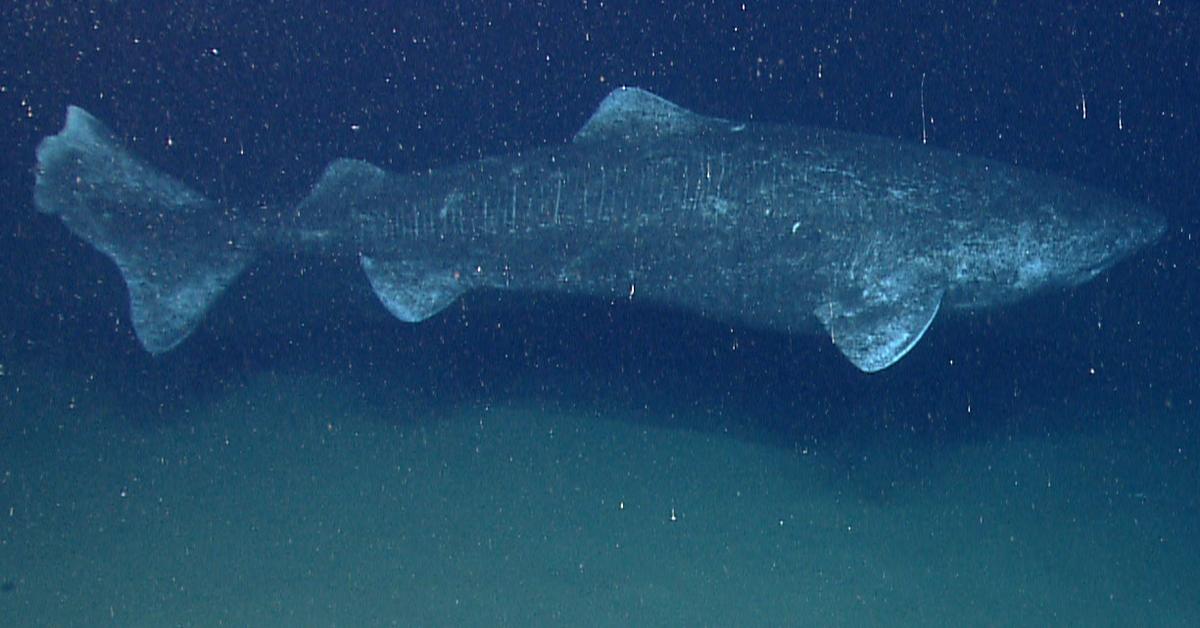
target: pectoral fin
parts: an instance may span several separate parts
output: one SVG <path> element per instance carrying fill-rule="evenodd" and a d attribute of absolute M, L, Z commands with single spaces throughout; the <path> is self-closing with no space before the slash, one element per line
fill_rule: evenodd
<path fill-rule="evenodd" d="M 939 310 L 943 293 L 941 288 L 916 288 L 903 282 L 895 283 L 884 282 L 883 286 L 875 286 L 859 292 L 830 300 L 815 312 L 830 334 L 835 345 L 860 370 L 871 373 L 885 369 L 898 361 L 914 347 L 928 329 Z"/>

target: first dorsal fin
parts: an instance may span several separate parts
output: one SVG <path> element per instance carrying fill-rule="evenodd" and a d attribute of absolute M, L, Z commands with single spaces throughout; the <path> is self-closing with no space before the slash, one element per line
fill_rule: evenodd
<path fill-rule="evenodd" d="M 610 93 L 600 104 L 594 113 L 573 138 L 576 143 L 610 139 L 621 141 L 631 141 L 635 139 L 690 133 L 709 125 L 732 125 L 723 120 L 701 116 L 647 91 L 631 87 L 620 87 Z"/>

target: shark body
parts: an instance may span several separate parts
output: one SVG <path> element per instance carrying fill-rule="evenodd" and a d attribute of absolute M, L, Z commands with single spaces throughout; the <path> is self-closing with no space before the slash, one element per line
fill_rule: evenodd
<path fill-rule="evenodd" d="M 1138 205 L 1071 182 L 979 158 L 874 137 L 815 128 L 736 122 L 698 115 L 642 90 L 623 87 L 610 94 L 569 144 L 409 174 L 394 174 L 357 160 L 334 161 L 304 200 L 286 211 L 252 212 L 213 202 L 126 152 L 109 129 L 82 109 L 70 107 L 64 129 L 39 145 L 35 204 L 116 262 L 127 283 L 135 332 L 148 352 L 166 352 L 188 337 L 216 297 L 265 249 L 357 255 L 375 293 L 392 315 L 413 323 L 431 317 L 473 288 L 567 291 L 598 296 L 646 299 L 720 318 L 796 334 L 825 330 L 844 355 L 862 371 L 875 372 L 896 363 L 917 343 L 941 309 L 985 307 L 1009 303 L 1042 289 L 1084 282 L 1165 231 L 1162 217 Z"/>

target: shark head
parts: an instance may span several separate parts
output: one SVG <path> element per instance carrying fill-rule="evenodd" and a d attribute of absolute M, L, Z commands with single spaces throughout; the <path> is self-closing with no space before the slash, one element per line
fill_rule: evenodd
<path fill-rule="evenodd" d="M 1025 254 L 1018 267 L 1019 276 L 1036 282 L 1026 288 L 1055 287 L 1072 287 L 1087 282 L 1137 250 L 1159 238 L 1165 231 L 1166 223 L 1161 215 L 1132 203 L 1110 197 L 1092 196 L 1088 189 L 1075 189 L 1076 202 L 1063 205 L 1051 202 L 1040 207 L 1034 218 L 1021 222 L 1018 228 L 1019 243 Z"/>
<path fill-rule="evenodd" d="M 1162 236 L 1167 224 L 1162 216 L 1137 205 L 1083 188 L 1061 185 L 1046 178 L 1027 174 L 1022 182 L 1036 185 L 1006 185 L 992 198 L 1003 202 L 950 222 L 947 233 L 951 245 L 938 252 L 926 252 L 910 257 L 902 254 L 885 264 L 878 258 L 851 273 L 814 311 L 841 352 L 865 373 L 879 371 L 898 361 L 918 342 L 943 306 L 972 309 L 1011 303 L 1048 288 L 1077 286 L 1091 279 L 1131 253 Z"/>
<path fill-rule="evenodd" d="M 953 270 L 947 297 L 949 305 L 968 308 L 992 306 L 1012 302 L 1043 289 L 1078 286 L 1092 279 L 1135 251 L 1161 237 L 1167 227 L 1163 216 L 1142 206 L 1086 188 L 1051 185 L 1040 188 L 1039 198 L 1018 215 L 995 221 L 990 227 L 962 241 L 952 254 Z"/>

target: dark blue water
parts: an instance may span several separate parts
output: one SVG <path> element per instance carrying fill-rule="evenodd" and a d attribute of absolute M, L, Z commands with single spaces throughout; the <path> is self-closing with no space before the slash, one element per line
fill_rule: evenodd
<path fill-rule="evenodd" d="M 349 10 L 325 3 L 25 3 L 4 9 L 0 32 L 0 116 L 6 147 L 0 162 L 0 485 L 0 624 L 98 625 L 243 623 L 293 625 L 298 612 L 324 624 L 563 624 L 589 617 L 603 624 L 809 622 L 846 625 L 1083 624 L 1150 616 L 1157 625 L 1197 621 L 1200 435 L 1197 431 L 1200 157 L 1200 13 L 1191 3 L 1164 1 L 1096 7 L 1094 3 L 563 3 L 363 3 Z M 32 207 L 34 147 L 60 128 L 67 104 L 80 105 L 107 122 L 138 155 L 210 195 L 241 204 L 295 202 L 333 158 L 353 156 L 399 172 L 566 142 L 611 88 L 641 86 L 700 113 L 852 130 L 935 145 L 1069 177 L 1155 207 L 1171 221 L 1166 238 L 1089 284 L 1003 309 L 938 320 L 912 354 L 880 375 L 859 374 L 824 338 L 767 333 L 667 310 L 547 295 L 479 293 L 419 326 L 394 321 L 378 304 L 353 260 L 266 258 L 233 286 L 189 341 L 159 359 L 144 354 L 131 332 L 125 287 L 113 264 Z M 577 539 L 546 521 L 572 521 L 580 505 L 537 497 L 556 478 L 575 478 L 563 490 L 601 497 L 641 471 L 693 452 L 690 437 L 738 463 L 699 463 L 667 491 L 698 491 L 693 511 L 741 507 L 702 495 L 743 472 L 778 478 L 772 456 L 821 454 L 817 466 L 783 482 L 749 481 L 765 509 L 785 489 L 783 518 L 868 521 L 863 538 L 842 546 L 819 534 L 782 541 L 759 532 L 756 506 L 745 507 L 746 519 L 713 519 L 668 543 L 637 522 L 573 523 Z M 465 438 L 528 455 L 530 475 L 488 492 L 486 482 L 425 486 L 426 496 L 483 487 L 455 502 L 504 528 L 465 525 L 449 509 L 431 521 L 397 515 L 350 535 L 335 511 L 388 509 L 308 492 L 347 493 L 335 480 L 360 472 L 400 496 L 408 485 L 383 477 L 413 451 L 388 447 L 386 434 L 427 434 L 450 452 Z M 255 580 L 235 556 L 175 565 L 137 561 L 138 546 L 96 540 L 119 526 L 158 539 L 154 554 L 228 542 L 244 556 L 282 543 L 354 557 L 333 563 L 270 553 L 252 559 L 309 576 L 270 582 L 268 594 L 219 584 Z M 365 565 L 392 528 L 442 538 L 418 566 L 398 558 L 391 580 Z M 259 448 L 218 453 L 210 444 L 249 425 L 315 457 L 294 459 L 245 434 Z M 646 544 L 645 578 L 627 575 L 607 552 L 611 535 Z M 487 441 L 491 431 L 460 428 L 500 407 L 529 439 Z M 561 424 L 576 437 L 561 455 L 542 451 L 537 429 Z M 121 511 L 132 477 L 146 478 L 159 505 Z M 772 563 L 795 576 L 814 553 L 825 558 L 811 575 L 775 581 L 748 566 Z M 372 447 L 323 450 L 328 434 L 371 434 Z M 909 556 L 887 554 L 896 536 L 932 543 Z M 273 471 L 307 469 L 319 489 L 289 484 Z M 564 548 L 593 545 L 596 576 Z M 258 490 L 284 506 L 248 508 L 241 498 Z M 701 565 L 680 557 L 716 546 L 730 548 Z M 501 475 L 503 455 L 461 474 Z M 479 549 L 492 541 L 515 548 L 502 561 Z M 297 509 L 313 527 L 300 534 L 284 523 Z M 837 507 L 796 513 L 815 493 Z M 187 595 L 171 587 L 172 568 L 189 575 Z M 457 478 L 453 453 L 428 463 Z M 507 502 L 536 514 L 508 519 Z M 203 512 L 221 512 L 219 534 Z M 1045 491 L 1007 493 L 1031 482 Z"/>

